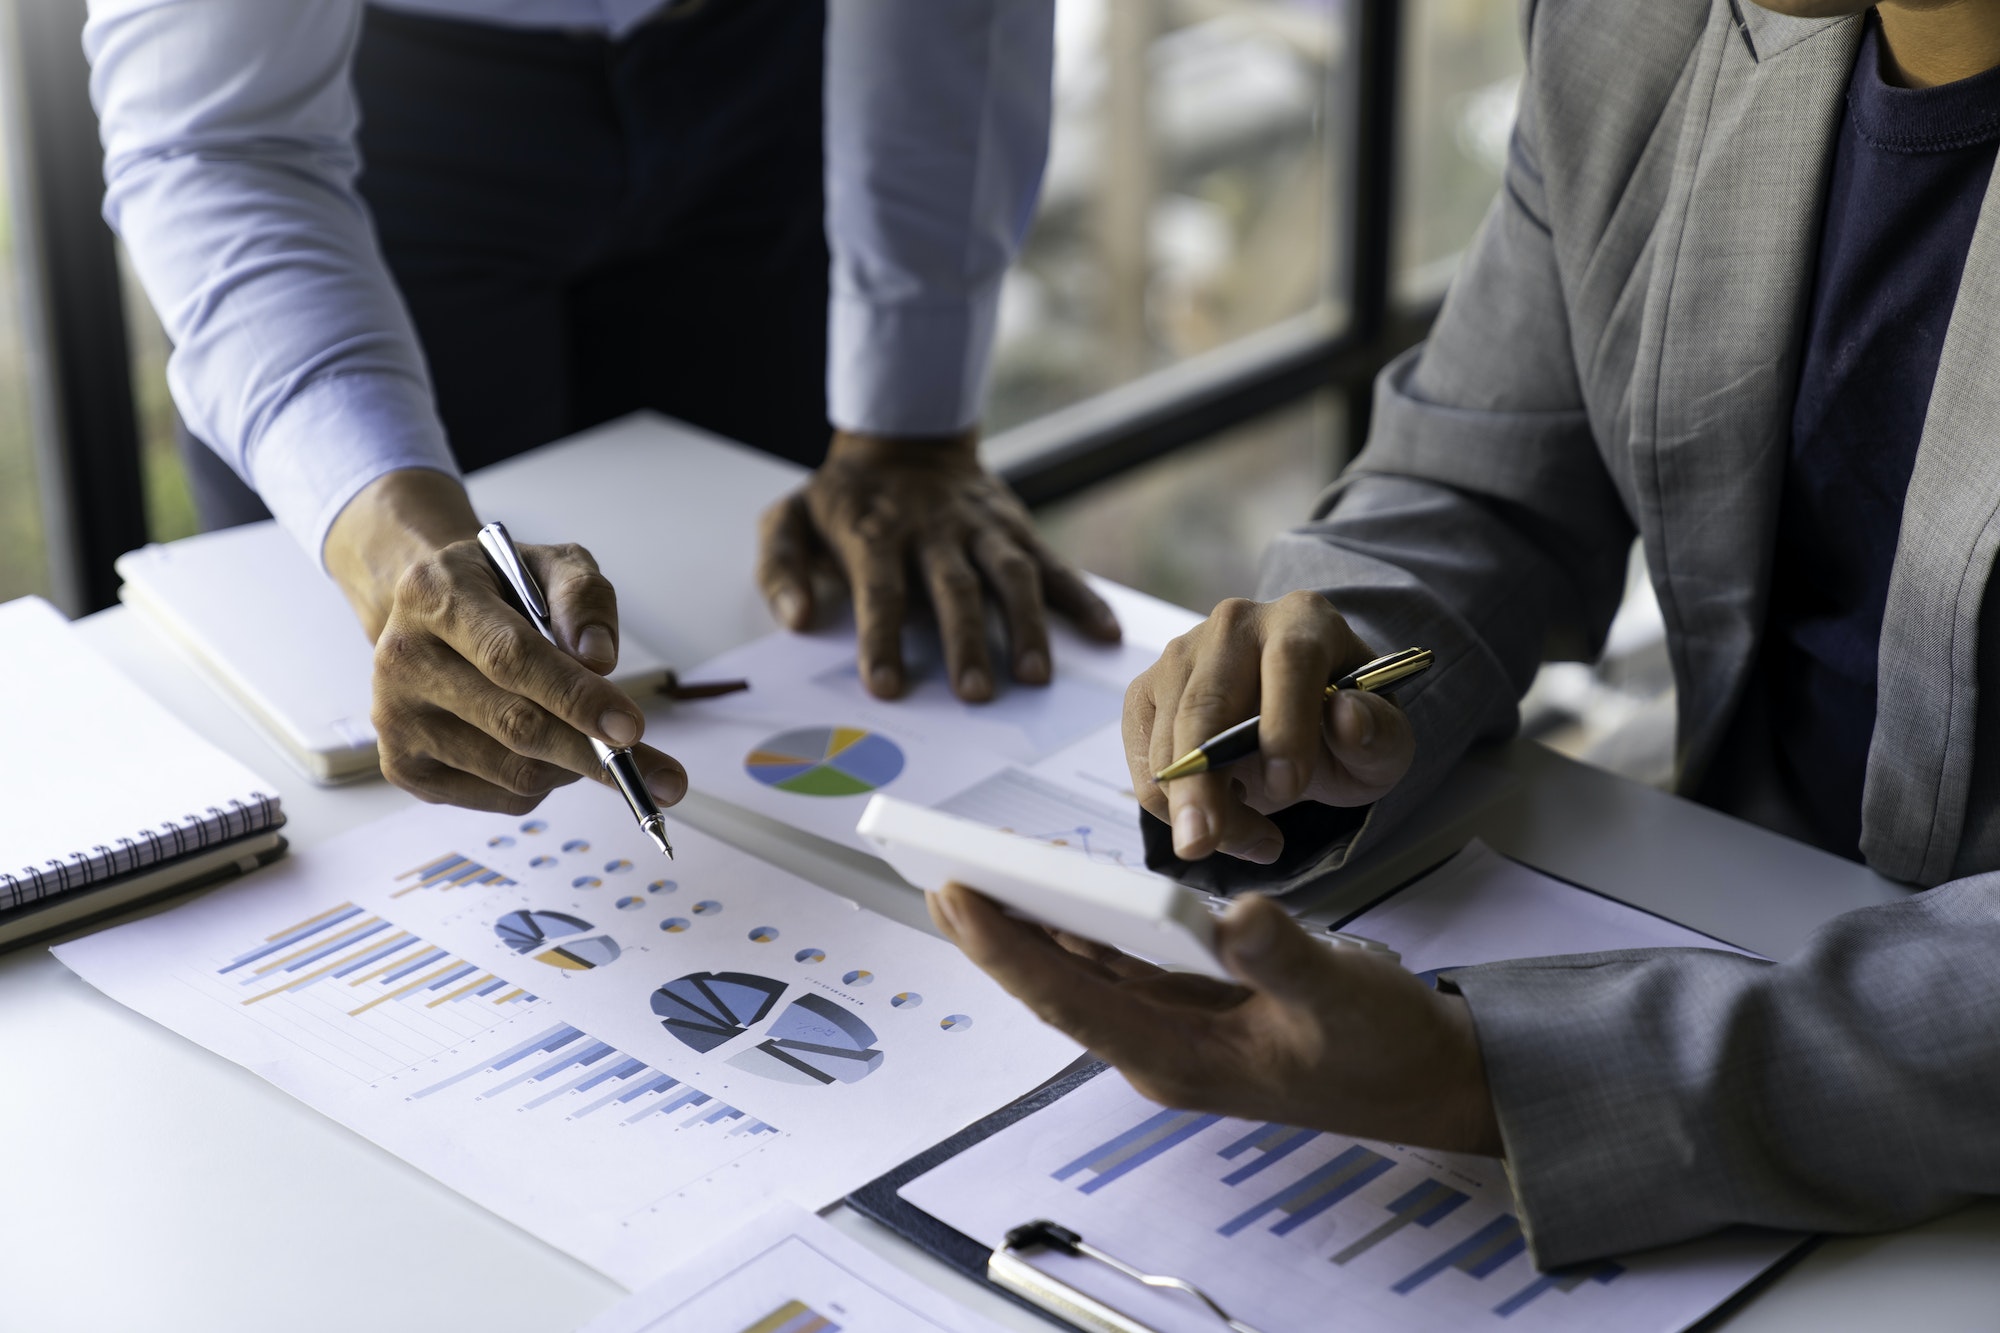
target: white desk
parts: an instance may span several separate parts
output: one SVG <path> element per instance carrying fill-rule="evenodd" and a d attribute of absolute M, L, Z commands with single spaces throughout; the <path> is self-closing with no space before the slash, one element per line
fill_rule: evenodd
<path fill-rule="evenodd" d="M 123 1330 L 382 1330 L 564 1333 L 619 1297 L 614 1285 L 240 1069 L 97 994 L 37 947 L 0 956 L 0 1144 L 0 1330 L 47 1333 Z M 750 583 L 753 511 L 791 485 L 796 470 L 651 419 L 632 419 L 481 475 L 473 487 L 482 509 L 528 539 L 583 538 L 618 582 L 624 619 L 678 662 L 692 664 L 769 628 Z M 1471 829 L 1524 860 L 1768 952 L 1790 949 L 1819 916 L 1900 892 L 1858 868 L 1520 743 L 1485 759 L 1461 790 L 1469 795 L 1440 838 L 1408 840 L 1390 859 L 1414 867 Z M 1726 1321 L 1733 1331 L 1996 1328 L 2000 1315 L 2000 1206 L 1986 1205 L 1902 1234 L 1826 1243 Z M 164 704 L 282 789 L 297 850 L 401 807 L 408 798 L 379 782 L 332 790 L 313 787 L 132 614 L 120 609 L 89 618 L 85 637 Z M 856 854 L 822 862 L 807 843 L 757 819 L 693 802 L 680 813 L 713 831 L 756 839 L 758 852 L 911 924 L 927 925 L 916 897 Z M 1045 1331 L 1047 1327 L 843 1208 L 834 1222 L 1009 1327 Z M 1779 867 L 1794 893 L 1754 892 Z M 1499 801 L 1470 800 L 1499 787 Z"/>

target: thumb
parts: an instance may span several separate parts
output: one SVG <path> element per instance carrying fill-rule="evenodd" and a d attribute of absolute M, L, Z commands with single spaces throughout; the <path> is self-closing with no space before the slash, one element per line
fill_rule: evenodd
<path fill-rule="evenodd" d="M 1220 924 L 1220 954 L 1231 972 L 1245 985 L 1285 1002 L 1304 1001 L 1321 982 L 1327 952 L 1279 904 L 1261 895 L 1251 895 L 1234 902 Z"/>

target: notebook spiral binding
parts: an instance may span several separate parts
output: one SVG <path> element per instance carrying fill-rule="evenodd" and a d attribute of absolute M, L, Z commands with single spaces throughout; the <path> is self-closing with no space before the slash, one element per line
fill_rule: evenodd
<path fill-rule="evenodd" d="M 231 799 L 225 808 L 212 806 L 201 812 L 120 838 L 110 846 L 100 845 L 14 872 L 0 871 L 0 909 L 18 906 L 89 885 L 273 827 L 281 815 L 279 798 L 255 791 L 246 799 Z"/>

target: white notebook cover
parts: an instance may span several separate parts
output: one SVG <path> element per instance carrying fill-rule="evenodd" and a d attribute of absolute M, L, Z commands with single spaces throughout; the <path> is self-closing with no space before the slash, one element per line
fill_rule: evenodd
<path fill-rule="evenodd" d="M 179 644 L 233 705 L 258 724 L 309 778 L 326 785 L 377 773 L 376 735 L 370 720 L 372 649 L 341 592 L 274 522 L 261 522 L 146 547 L 119 558 L 116 568 L 124 581 L 119 597 Z M 637 694 L 655 691 L 666 679 L 667 663 L 624 633 L 619 667 L 610 679 Z"/>
<path fill-rule="evenodd" d="M 53 606 L 32 596 L 0 606 L 0 641 L 6 660 L 0 706 L 0 888 L 0 908 L 46 895 L 34 882 L 52 873 L 64 881 L 97 880 L 252 832 L 276 815 L 274 787 L 179 721 L 85 644 Z"/>

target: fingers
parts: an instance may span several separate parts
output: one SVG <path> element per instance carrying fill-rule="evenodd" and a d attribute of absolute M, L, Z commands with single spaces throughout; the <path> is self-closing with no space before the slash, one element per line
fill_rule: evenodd
<path fill-rule="evenodd" d="M 1324 707 L 1324 741 L 1338 767 L 1317 797 L 1331 804 L 1357 805 L 1373 802 L 1395 786 L 1409 770 L 1415 755 L 1415 737 L 1406 713 L 1389 698 L 1358 691 L 1342 690 Z"/>
<path fill-rule="evenodd" d="M 1121 720 L 1121 730 L 1133 791 L 1143 808 L 1162 821 L 1168 820 L 1170 815 L 1165 792 L 1152 778 L 1160 769 L 1154 765 L 1152 754 L 1156 713 L 1153 673 L 1162 670 L 1164 664 L 1159 664 L 1134 680 L 1127 690 Z"/>
<path fill-rule="evenodd" d="M 1043 596 L 1048 607 L 1065 616 L 1087 636 L 1102 642 L 1118 642 L 1123 631 L 1111 607 L 1092 590 L 1086 580 L 1053 554 L 1031 531 L 1018 535 L 1025 538 L 1021 543 L 1037 566 Z"/>
<path fill-rule="evenodd" d="M 766 510 L 760 520 L 760 536 L 756 581 L 776 620 L 791 631 L 803 631 L 811 625 L 814 614 L 812 573 L 817 545 L 810 510 L 803 492 L 795 492 Z"/>
<path fill-rule="evenodd" d="M 1219 605 L 1204 628 L 1210 629 L 1205 648 L 1196 655 L 1172 711 L 1171 730 L 1153 752 L 1166 754 L 1162 766 L 1257 712 L 1262 658 L 1258 604 L 1233 598 Z M 1248 806 L 1242 783 L 1226 769 L 1180 778 L 1166 785 L 1176 853 L 1184 859 L 1199 859 L 1219 850 L 1266 865 L 1282 852 L 1282 837 L 1274 824 Z M 1156 735 L 1163 733 L 1156 717 Z"/>
<path fill-rule="evenodd" d="M 1094 973 L 1096 965 L 1069 953 L 1039 929 L 1005 915 L 986 898 L 953 883 L 934 896 L 933 917 L 968 957 L 1044 1020 L 1114 1064 L 1146 1064 L 1148 1057 L 1176 1049 L 1179 1044 L 1167 1015 L 1140 1000 L 1123 995 L 1117 985 Z"/>
<path fill-rule="evenodd" d="M 1000 527 L 988 527 L 975 534 L 972 544 L 972 556 L 1002 609 L 1012 656 L 1012 677 L 1023 684 L 1042 685 L 1050 679 L 1051 669 L 1041 573 L 1036 561 Z"/>
<path fill-rule="evenodd" d="M 618 616 L 615 590 L 587 550 L 575 544 L 525 547 L 522 553 L 542 588 L 557 635 L 577 660 L 601 676 L 614 670 L 618 656 Z"/>
<path fill-rule="evenodd" d="M 643 733 L 644 719 L 636 704 L 601 676 L 547 642 L 519 613 L 500 599 L 497 584 L 482 567 L 478 578 L 428 562 L 412 567 L 398 591 L 398 616 L 377 644 L 378 671 L 394 671 L 392 659 L 407 648 L 403 638 L 434 634 L 500 689 L 524 697 L 577 730 L 614 746 L 631 745 Z M 608 583 L 570 562 L 559 571 L 568 592 L 591 620 L 578 634 L 581 639 L 594 624 L 609 636 L 615 625 L 615 609 Z M 404 628 L 401 613 L 407 600 L 416 623 Z M 616 659 L 614 638 L 607 663 Z M 414 586 L 443 581 L 443 587 Z"/>
<path fill-rule="evenodd" d="M 1313 774 L 1322 740 L 1325 683 L 1331 678 L 1335 664 L 1330 622 L 1339 618 L 1323 598 L 1309 592 L 1291 594 L 1269 609 L 1260 662 L 1259 742 L 1264 794 L 1279 806 L 1290 805 L 1302 796 Z"/>
<path fill-rule="evenodd" d="M 688 792 L 688 778 L 684 766 L 676 759 L 647 745 L 641 744 L 633 748 L 634 761 L 655 802 L 662 806 L 670 806 L 678 803 Z M 609 776 L 600 770 L 595 776 L 608 785 L 614 785 Z"/>
<path fill-rule="evenodd" d="M 512 752 L 483 732 L 442 710 L 425 710 L 396 729 L 398 744 L 383 749 L 383 774 L 394 784 L 426 801 L 513 814 L 531 811 L 553 788 L 577 781 L 577 773 Z"/>
<path fill-rule="evenodd" d="M 1218 926 L 1218 951 L 1227 968 L 1245 984 L 1288 1004 L 1304 1004 L 1315 998 L 1339 968 L 1334 952 L 1317 942 L 1277 903 L 1258 894 L 1236 899 Z"/>
<path fill-rule="evenodd" d="M 901 647 L 901 633 L 907 606 L 907 588 L 900 549 L 856 539 L 843 542 L 845 561 L 854 598 L 860 675 L 869 692 L 879 698 L 893 699 L 902 692 L 905 675 Z"/>
<path fill-rule="evenodd" d="M 980 581 L 963 549 L 951 534 L 925 542 L 918 555 L 937 618 L 945 655 L 948 676 L 957 695 L 969 702 L 984 702 L 993 696 L 994 684 L 987 650 L 985 616 Z"/>

